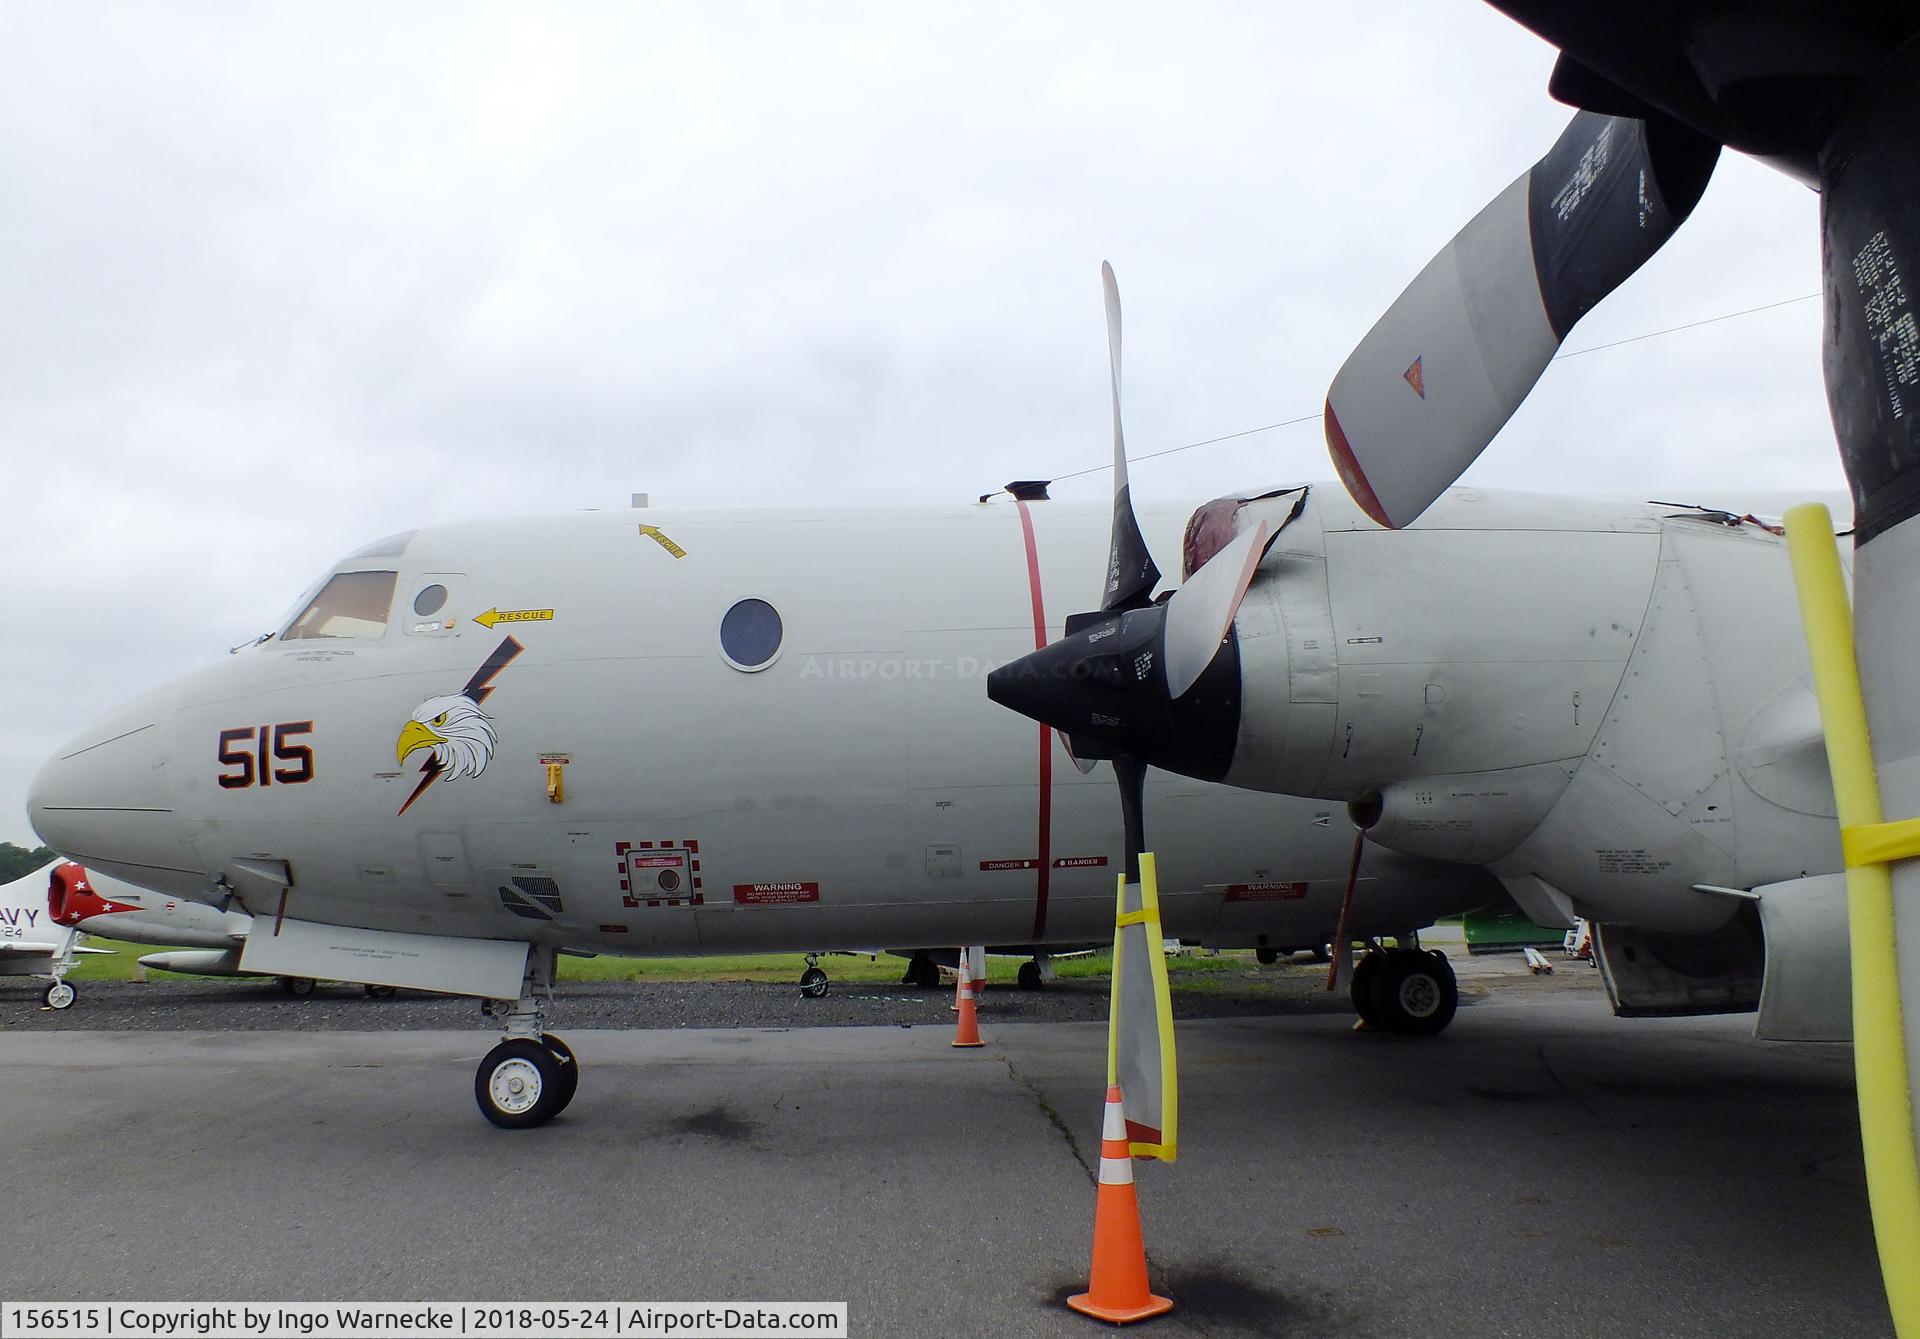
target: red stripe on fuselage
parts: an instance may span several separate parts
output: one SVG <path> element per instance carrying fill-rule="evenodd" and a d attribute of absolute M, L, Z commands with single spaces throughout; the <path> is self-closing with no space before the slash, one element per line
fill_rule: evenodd
<path fill-rule="evenodd" d="M 1045 934 L 1050 886 L 1050 839 L 1052 772 L 1052 728 L 1043 724 L 1038 727 L 1039 751 L 1037 815 L 1037 879 L 1033 938 L 1037 944 Z M 1047 645 L 1047 630 L 1035 535 L 1029 505 L 1025 500 L 1015 499 L 1022 526 L 1036 650 Z"/>

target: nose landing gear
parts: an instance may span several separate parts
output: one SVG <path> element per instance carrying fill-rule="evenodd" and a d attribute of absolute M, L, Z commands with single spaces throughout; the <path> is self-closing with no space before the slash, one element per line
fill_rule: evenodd
<path fill-rule="evenodd" d="M 56 978 L 46 988 L 42 996 L 44 1007 L 55 1010 L 65 1010 L 72 1005 L 77 997 L 77 993 L 74 987 L 62 978 Z"/>
<path fill-rule="evenodd" d="M 475 1097 L 482 1114 L 496 1126 L 512 1129 L 530 1128 L 544 1123 L 568 1107 L 578 1088 L 578 1063 L 570 1047 L 560 1037 L 544 1033 L 542 1008 L 537 992 L 544 988 L 550 1001 L 555 954 L 551 948 L 536 945 L 531 951 L 520 997 L 513 1001 L 483 1001 L 484 1014 L 502 1020 L 505 1038 L 482 1059 L 475 1076 Z"/>

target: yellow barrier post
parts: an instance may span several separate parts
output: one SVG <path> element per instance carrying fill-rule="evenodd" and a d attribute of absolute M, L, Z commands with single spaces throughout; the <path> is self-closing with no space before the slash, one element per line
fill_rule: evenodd
<path fill-rule="evenodd" d="M 1787 538 L 1823 724 L 1846 860 L 1852 966 L 1852 1009 L 1857 1092 L 1868 1189 L 1883 1279 L 1896 1332 L 1903 1339 L 1920 1339 L 1920 1163 L 1917 1159 L 1896 953 L 1891 861 L 1920 856 L 1920 820 L 1884 823 L 1854 648 L 1853 619 L 1830 515 L 1825 506 L 1813 504 L 1793 508 L 1785 517 Z"/>

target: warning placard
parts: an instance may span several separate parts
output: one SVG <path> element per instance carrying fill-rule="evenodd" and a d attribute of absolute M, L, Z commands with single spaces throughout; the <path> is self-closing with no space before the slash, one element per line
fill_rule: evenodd
<path fill-rule="evenodd" d="M 1026 858 L 1024 859 L 1010 859 L 984 860 L 980 862 L 979 867 L 982 871 L 1030 870 L 1039 868 L 1038 859 Z"/>
<path fill-rule="evenodd" d="M 818 882 L 775 882 L 739 884 L 733 885 L 734 901 L 742 905 L 774 905 L 818 902 L 820 896 Z"/>
<path fill-rule="evenodd" d="M 1108 857 L 1101 855 L 1097 856 L 1058 857 L 1052 862 L 1055 869 L 1087 868 L 1102 868 L 1108 865 Z"/>
<path fill-rule="evenodd" d="M 1227 884 L 1224 901 L 1231 902 L 1300 900 L 1306 896 L 1308 889 L 1307 882 L 1259 882 L 1261 883 Z"/>

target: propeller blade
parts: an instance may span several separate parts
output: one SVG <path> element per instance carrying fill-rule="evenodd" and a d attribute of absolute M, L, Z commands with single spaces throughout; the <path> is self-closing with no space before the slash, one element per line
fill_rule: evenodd
<path fill-rule="evenodd" d="M 1072 736 L 1064 731 L 1056 730 L 1056 734 L 1073 765 L 1083 775 L 1090 774 L 1096 766 L 1098 759 L 1091 757 L 1083 757 L 1080 751 L 1076 750 Z"/>
<path fill-rule="evenodd" d="M 1146 765 L 1129 754 L 1114 758 L 1114 770 L 1119 785 L 1126 845 L 1125 858 L 1126 881 L 1130 885 L 1138 885 L 1140 881 L 1139 855 L 1145 848 L 1144 819 L 1144 789 Z"/>
<path fill-rule="evenodd" d="M 1181 698 L 1213 661 L 1226 637 L 1268 544 L 1269 526 L 1263 519 L 1252 529 L 1243 531 L 1206 562 L 1168 601 L 1165 628 L 1165 665 L 1169 697 Z"/>
<path fill-rule="evenodd" d="M 1122 330 L 1120 301 L 1112 266 L 1103 260 L 1102 267 L 1110 362 L 1110 378 L 1114 449 L 1114 499 L 1108 570 L 1100 610 L 1111 612 L 1141 607 L 1149 602 L 1161 575 L 1146 545 L 1131 504 L 1121 407 Z"/>
<path fill-rule="evenodd" d="M 1690 213 L 1706 187 L 1719 153 L 1719 144 L 1669 119 L 1643 120 L 1578 112 L 1547 154 L 1483 209 L 1421 272 L 1356 347 L 1331 383 L 1324 416 L 1326 438 L 1337 469 L 1356 501 L 1376 522 L 1396 528 L 1414 521 L 1477 457 L 1521 404 L 1574 324 L 1658 250 Z"/>

